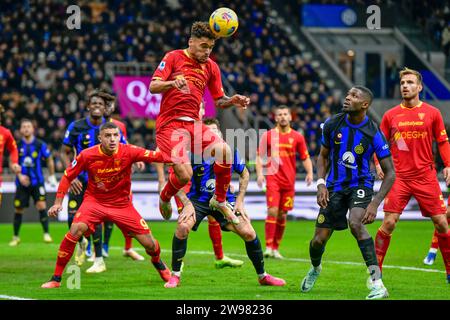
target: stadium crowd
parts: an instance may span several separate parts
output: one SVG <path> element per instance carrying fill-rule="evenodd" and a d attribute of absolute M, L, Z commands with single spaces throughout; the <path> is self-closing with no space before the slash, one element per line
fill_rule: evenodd
<path fill-rule="evenodd" d="M 18 137 L 18 122 L 23 118 L 33 119 L 38 130 L 37 136 L 48 142 L 55 159 L 56 169 L 59 173 L 64 169 L 59 156 L 59 152 L 66 127 L 72 121 L 85 116 L 86 97 L 88 92 L 95 88 L 111 90 L 111 81 L 105 73 L 105 63 L 109 61 L 145 62 L 155 66 L 165 52 L 173 49 L 186 47 L 190 24 L 200 18 L 207 21 L 209 14 L 215 9 L 209 1 L 183 1 L 183 8 L 176 6 L 176 1 L 170 1 L 171 6 L 152 1 L 129 1 L 125 4 L 120 1 L 107 1 L 101 2 L 79 1 L 82 13 L 81 30 L 69 30 L 66 26 L 66 6 L 57 1 L 48 0 L 19 2 L 8 0 L 0 2 L 0 102 L 8 109 L 3 124 Z M 237 34 L 230 39 L 217 41 L 212 57 L 219 62 L 223 75 L 235 90 L 251 97 L 250 111 L 241 115 L 243 123 L 259 115 L 273 121 L 273 107 L 282 104 L 292 107 L 294 128 L 303 132 L 307 138 L 311 155 L 316 155 L 318 151 L 318 131 L 321 122 L 340 106 L 311 64 L 283 33 L 277 25 L 272 23 L 263 1 L 248 1 L 238 3 L 225 3 L 240 15 L 240 25 Z M 150 120 L 126 118 L 121 120 L 126 122 L 130 142 L 150 148 L 155 148 L 154 121 Z"/>

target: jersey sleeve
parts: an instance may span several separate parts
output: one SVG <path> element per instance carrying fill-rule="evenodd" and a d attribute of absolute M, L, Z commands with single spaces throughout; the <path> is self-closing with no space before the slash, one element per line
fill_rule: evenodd
<path fill-rule="evenodd" d="M 208 88 L 211 94 L 213 99 L 216 100 L 224 96 L 224 92 L 222 84 L 221 75 L 220 69 L 216 63 L 212 63 L 211 74 L 208 84 Z"/>
<path fill-rule="evenodd" d="M 163 163 L 164 161 L 161 152 L 153 150 L 150 150 L 133 145 L 128 145 L 129 147 L 130 152 L 131 156 L 133 162 L 138 162 L 142 161 L 146 163 L 150 163 L 157 162 Z"/>
<path fill-rule="evenodd" d="M 390 123 L 389 116 L 385 114 L 382 118 L 382 120 L 380 125 L 380 129 L 381 131 L 387 139 L 389 142 L 390 140 L 390 130 L 391 126 Z"/>
<path fill-rule="evenodd" d="M 389 145 L 382 131 L 378 130 L 373 139 L 373 146 L 378 160 L 391 156 L 391 151 L 390 153 Z"/>
<path fill-rule="evenodd" d="M 330 122 L 330 119 L 327 119 L 324 123 L 322 127 L 322 131 L 321 144 L 325 147 L 329 149 L 330 147 L 331 130 L 329 122 Z"/>
<path fill-rule="evenodd" d="M 441 111 L 436 110 L 433 123 L 433 128 L 432 126 L 434 138 L 438 144 L 449 140 L 448 137 L 443 120 L 442 116 L 440 112 Z"/>
<path fill-rule="evenodd" d="M 7 131 L 5 145 L 5 146 L 8 151 L 10 155 L 11 162 L 14 164 L 18 164 L 18 151 L 16 142 L 13 137 L 11 132 L 8 129 Z"/>
<path fill-rule="evenodd" d="M 40 148 L 41 154 L 44 159 L 48 159 L 51 155 L 51 153 L 46 143 L 42 143 Z"/>
<path fill-rule="evenodd" d="M 299 154 L 302 161 L 307 160 L 305 159 L 309 158 L 309 153 L 307 148 L 306 141 L 303 135 L 299 134 L 297 140 L 297 151 Z"/>
<path fill-rule="evenodd" d="M 170 52 L 165 55 L 155 71 L 152 77 L 152 81 L 154 79 L 165 81 L 168 79 L 172 72 L 175 58 L 173 53 Z"/>
<path fill-rule="evenodd" d="M 72 162 L 70 166 L 64 172 L 64 176 L 68 178 L 69 182 L 75 179 L 80 173 L 86 169 L 86 156 L 85 151 L 82 151 Z"/>
<path fill-rule="evenodd" d="M 76 139 L 77 137 L 74 133 L 74 123 L 72 122 L 68 127 L 65 133 L 63 141 L 63 144 L 68 146 L 71 147 L 75 147 L 76 143 Z"/>
<path fill-rule="evenodd" d="M 238 173 L 241 174 L 244 170 L 246 166 L 245 165 L 245 161 L 240 155 L 238 150 L 236 148 L 234 154 L 233 167 L 233 171 Z"/>

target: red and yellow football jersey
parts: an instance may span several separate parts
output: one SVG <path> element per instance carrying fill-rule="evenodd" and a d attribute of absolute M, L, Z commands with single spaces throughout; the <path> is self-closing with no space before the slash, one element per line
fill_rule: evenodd
<path fill-rule="evenodd" d="M 182 117 L 188 117 L 195 120 L 200 120 L 199 116 L 200 104 L 207 86 L 214 100 L 221 98 L 224 94 L 222 86 L 220 70 L 217 64 L 209 58 L 206 63 L 200 63 L 189 56 L 187 50 L 175 50 L 167 53 L 160 63 L 153 75 L 152 79 L 159 79 L 165 81 L 170 81 L 174 80 L 178 77 L 184 77 L 188 83 L 189 93 L 185 93 L 175 88 L 171 88 L 162 94 L 162 98 L 160 110 L 156 125 L 157 128 L 175 119 Z"/>
<path fill-rule="evenodd" d="M 2 126 L 0 126 L 0 184 L 1 186 L 2 178 L 3 167 L 2 165 L 3 161 L 3 157 L 5 148 L 9 151 L 11 162 L 18 165 L 18 152 L 16 143 L 12 135 L 11 131 L 6 128 Z"/>
<path fill-rule="evenodd" d="M 437 143 L 448 141 L 448 137 L 445 128 L 441 113 L 438 109 L 424 102 L 420 102 L 418 106 L 410 108 L 400 105 L 393 108 L 384 114 L 380 127 L 389 142 L 397 176 L 404 179 L 416 179 L 421 173 L 434 167 L 434 159 L 432 149 L 432 143 L 434 139 Z"/>
<path fill-rule="evenodd" d="M 263 166 L 267 169 L 266 181 L 267 185 L 276 184 L 280 187 L 286 189 L 294 189 L 296 173 L 296 153 L 298 153 L 302 161 L 307 159 L 309 155 L 307 148 L 305 139 L 302 134 L 290 128 L 287 133 L 282 133 L 276 128 L 264 133 L 261 138 L 258 153 L 261 158 L 265 158 L 267 155 L 267 164 Z"/>
<path fill-rule="evenodd" d="M 128 144 L 119 144 L 117 152 L 112 155 L 107 155 L 102 152 L 100 145 L 97 145 L 82 151 L 72 163 L 70 167 L 66 170 L 57 191 L 57 197 L 62 197 L 66 194 L 70 184 L 67 180 L 71 181 L 77 177 L 81 171 L 87 171 L 88 175 L 88 185 L 85 194 L 85 198 L 94 198 L 99 202 L 107 206 L 124 207 L 128 205 L 131 200 L 131 168 L 133 163 L 141 161 L 148 163 L 157 162 L 163 162 L 161 153 L 157 151 L 149 150 Z"/>

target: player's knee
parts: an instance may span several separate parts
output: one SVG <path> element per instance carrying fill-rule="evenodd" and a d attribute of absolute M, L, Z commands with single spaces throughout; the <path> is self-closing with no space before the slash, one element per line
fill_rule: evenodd
<path fill-rule="evenodd" d="M 189 225 L 185 223 L 180 223 L 177 228 L 176 233 L 177 238 L 181 239 L 185 239 L 188 237 L 190 230 L 191 229 Z"/>
<path fill-rule="evenodd" d="M 349 222 L 349 226 L 351 231 L 353 235 L 357 236 L 358 238 L 364 234 L 365 232 L 365 228 L 363 224 L 359 221 L 351 220 Z"/>
<path fill-rule="evenodd" d="M 389 219 L 385 219 L 382 226 L 384 230 L 385 231 L 389 233 L 389 234 L 393 232 L 396 226 L 397 221 L 395 220 L 397 219 L 390 218 Z"/>
<path fill-rule="evenodd" d="M 247 242 L 252 240 L 256 238 L 256 233 L 253 228 L 249 227 L 251 226 L 246 226 L 240 233 L 241 237 Z"/>
<path fill-rule="evenodd" d="M 70 226 L 70 231 L 71 235 L 77 238 L 79 238 L 83 235 L 86 230 L 84 229 L 82 224 L 80 223 L 72 223 L 71 228 Z"/>
<path fill-rule="evenodd" d="M 315 235 L 311 242 L 312 247 L 315 248 L 320 248 L 326 245 L 326 239 L 325 239 L 318 235 Z"/>

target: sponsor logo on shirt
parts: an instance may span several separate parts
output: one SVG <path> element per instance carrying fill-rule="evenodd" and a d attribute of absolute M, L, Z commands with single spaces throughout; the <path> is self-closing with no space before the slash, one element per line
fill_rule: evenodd
<path fill-rule="evenodd" d="M 357 169 L 358 167 L 355 163 L 356 160 L 355 157 L 352 152 L 348 151 L 343 154 L 342 159 L 338 161 L 338 164 L 346 167 L 352 169 Z"/>
<path fill-rule="evenodd" d="M 399 127 L 404 126 L 420 126 L 424 125 L 424 121 L 400 121 L 398 125 Z"/>
<path fill-rule="evenodd" d="M 425 131 L 406 131 L 402 132 L 396 132 L 394 136 L 394 140 L 396 141 L 400 139 L 400 138 L 407 139 L 424 139 L 426 138 L 428 133 Z"/>

